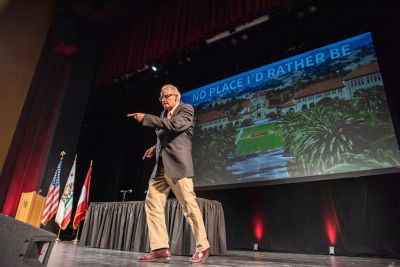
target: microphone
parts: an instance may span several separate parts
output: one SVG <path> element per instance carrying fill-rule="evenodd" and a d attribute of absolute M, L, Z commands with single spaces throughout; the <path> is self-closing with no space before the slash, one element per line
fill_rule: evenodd
<path fill-rule="evenodd" d="M 124 194 L 128 193 L 132 193 L 134 191 L 131 189 L 127 189 L 129 190 L 120 190 L 121 193 L 126 193 Z"/>
<path fill-rule="evenodd" d="M 121 192 L 123 196 L 122 202 L 123 201 L 124 203 L 125 199 L 127 193 L 131 193 L 134 191 L 132 189 L 128 189 L 126 190 L 120 190 L 120 194 Z"/>

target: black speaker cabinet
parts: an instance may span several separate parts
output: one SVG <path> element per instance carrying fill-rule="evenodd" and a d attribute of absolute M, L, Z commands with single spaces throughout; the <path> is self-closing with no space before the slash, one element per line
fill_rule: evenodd
<path fill-rule="evenodd" d="M 55 241 L 56 235 L 52 233 L 21 222 L 0 213 L 0 266 L 10 267 L 42 266 L 46 266 Z"/>

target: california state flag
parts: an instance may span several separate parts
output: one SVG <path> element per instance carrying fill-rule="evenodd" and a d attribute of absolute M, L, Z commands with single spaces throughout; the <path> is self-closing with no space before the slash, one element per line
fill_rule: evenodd
<path fill-rule="evenodd" d="M 73 222 L 73 228 L 76 229 L 79 227 L 80 222 L 84 220 L 85 219 L 88 208 L 89 197 L 92 168 L 92 161 L 91 161 L 89 169 L 86 176 L 84 184 L 81 191 L 80 197 L 78 203 Z"/>
<path fill-rule="evenodd" d="M 65 230 L 69 223 L 71 219 L 73 201 L 74 179 L 75 181 L 76 160 L 76 156 L 72 167 L 66 184 L 64 190 L 63 194 L 61 198 L 56 216 L 55 221 L 59 226 L 62 230 Z"/>

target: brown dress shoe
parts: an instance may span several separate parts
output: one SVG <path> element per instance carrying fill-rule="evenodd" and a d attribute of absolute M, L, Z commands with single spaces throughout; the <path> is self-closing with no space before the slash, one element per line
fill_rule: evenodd
<path fill-rule="evenodd" d="M 196 252 L 190 259 L 190 263 L 204 263 L 207 258 L 208 258 L 209 254 L 209 249 L 205 249 L 207 250 L 200 252 Z"/>
<path fill-rule="evenodd" d="M 166 248 L 162 249 L 159 249 L 152 251 L 148 254 L 142 256 L 138 256 L 137 259 L 138 261 L 143 262 L 150 262 L 154 261 L 158 259 L 169 259 L 171 255 L 170 250 Z"/>

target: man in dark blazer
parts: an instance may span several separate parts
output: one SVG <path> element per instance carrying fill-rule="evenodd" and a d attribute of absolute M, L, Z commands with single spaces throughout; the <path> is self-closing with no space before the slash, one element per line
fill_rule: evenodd
<path fill-rule="evenodd" d="M 159 100 L 165 108 L 160 117 L 148 114 L 140 113 L 127 114 L 128 117 L 132 117 L 145 126 L 155 128 L 157 136 L 157 144 L 148 149 L 144 154 L 143 159 L 150 158 L 156 155 L 156 164 L 150 179 L 145 202 L 145 208 L 149 233 L 150 247 L 151 250 L 149 254 L 138 257 L 138 261 L 153 261 L 159 259 L 169 258 L 171 254 L 169 249 L 168 236 L 165 220 L 165 205 L 169 191 L 172 190 L 181 205 L 186 218 L 196 239 L 196 251 L 190 259 L 190 263 L 203 263 L 207 258 L 209 254 L 209 245 L 201 212 L 196 201 L 196 196 L 194 192 L 192 179 L 194 175 L 192 157 L 192 143 L 194 110 L 191 105 L 180 102 L 180 94 L 178 89 L 170 84 L 162 86 Z"/>

